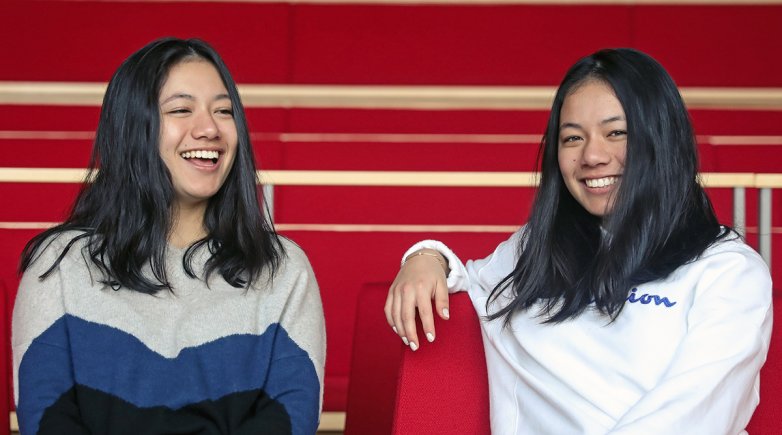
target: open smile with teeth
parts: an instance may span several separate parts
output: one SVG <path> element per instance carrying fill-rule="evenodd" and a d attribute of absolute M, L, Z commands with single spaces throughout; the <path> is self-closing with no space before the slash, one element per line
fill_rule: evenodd
<path fill-rule="evenodd" d="M 585 179 L 584 181 L 587 187 L 594 188 L 606 187 L 615 184 L 618 180 L 619 177 L 612 176 L 610 177 L 606 177 L 595 179 Z"/>
<path fill-rule="evenodd" d="M 195 151 L 189 151 L 181 153 L 181 157 L 187 160 L 193 159 L 210 160 L 212 164 L 216 164 L 219 158 L 219 151 L 197 150 Z"/>

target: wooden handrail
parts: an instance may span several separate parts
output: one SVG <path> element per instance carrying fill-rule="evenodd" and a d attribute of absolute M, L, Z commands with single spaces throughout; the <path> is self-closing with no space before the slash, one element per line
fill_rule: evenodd
<path fill-rule="evenodd" d="M 550 108 L 557 87 L 550 86 L 423 86 L 401 85 L 388 86 L 354 85 L 295 85 L 245 84 L 238 86 L 245 107 L 268 108 L 349 108 L 450 110 L 477 109 L 512 110 L 536 109 L 545 110 Z M 96 106 L 101 105 L 106 84 L 91 82 L 42 82 L 0 81 L 0 104 Z M 694 87 L 681 87 L 680 91 L 689 108 L 760 109 L 782 110 L 782 88 L 750 88 L 728 87 L 716 88 Z"/>
<path fill-rule="evenodd" d="M 434 186 L 441 187 L 531 187 L 536 185 L 536 174 L 531 172 L 469 172 L 447 171 L 310 171 L 288 170 L 271 170 L 267 171 L 259 171 L 259 177 L 263 183 L 278 185 L 361 186 L 391 186 L 430 187 Z"/>
<path fill-rule="evenodd" d="M 712 172 L 710 173 L 701 173 L 700 176 L 702 183 L 705 187 L 714 188 L 744 187 L 746 188 L 755 187 L 755 185 L 757 174 L 751 173 L 730 173 Z"/>
<path fill-rule="evenodd" d="M 310 170 L 260 170 L 258 175 L 262 183 L 285 186 L 365 186 L 454 187 L 534 187 L 537 182 L 537 174 L 532 172 L 486 172 L 452 171 L 332 171 Z M 86 176 L 86 170 L 74 168 L 16 168 L 0 167 L 0 183 L 82 183 Z M 782 174 L 728 173 L 711 172 L 700 174 L 704 186 L 711 188 L 743 187 L 748 188 L 782 188 Z"/>
<path fill-rule="evenodd" d="M 782 174 L 756 174 L 756 179 L 753 187 L 760 188 L 777 188 L 782 187 Z"/>
<path fill-rule="evenodd" d="M 321 132 L 294 132 L 254 131 L 249 133 L 252 141 L 263 141 L 287 143 L 349 143 L 440 144 L 522 144 L 541 145 L 542 133 L 359 133 L 343 132 L 339 133 Z M 0 130 L 0 140 L 37 140 L 94 141 L 95 131 L 79 130 Z M 765 146 L 782 146 L 782 135 L 755 135 L 743 134 L 721 135 L 711 134 L 709 135 L 699 135 L 695 138 L 699 144 L 721 147 L 726 146 L 756 145 Z"/>

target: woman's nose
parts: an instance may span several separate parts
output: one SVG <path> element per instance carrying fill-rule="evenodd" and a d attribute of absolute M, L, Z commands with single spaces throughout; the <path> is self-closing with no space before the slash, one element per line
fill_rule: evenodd
<path fill-rule="evenodd" d="M 203 138 L 212 139 L 219 137 L 219 127 L 209 112 L 201 112 L 195 116 L 192 132 L 193 137 L 197 139 Z"/>
<path fill-rule="evenodd" d="M 604 138 L 598 136 L 598 137 L 589 138 L 584 145 L 582 157 L 583 164 L 587 166 L 595 166 L 608 163 L 610 160 L 610 155 L 607 144 Z"/>

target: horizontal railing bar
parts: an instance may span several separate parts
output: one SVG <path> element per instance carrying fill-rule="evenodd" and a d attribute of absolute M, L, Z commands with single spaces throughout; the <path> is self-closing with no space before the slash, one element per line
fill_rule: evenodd
<path fill-rule="evenodd" d="M 782 174 L 772 174 L 764 173 L 762 174 L 756 174 L 756 178 L 754 187 L 761 188 L 777 188 L 782 187 Z"/>
<path fill-rule="evenodd" d="M 451 110 L 456 109 L 494 109 L 501 110 L 524 109 L 549 109 L 556 89 L 552 86 L 461 86 L 365 85 L 304 85 L 244 84 L 238 86 L 245 107 L 274 108 L 366 108 Z M 101 104 L 106 84 L 91 82 L 40 82 L 0 81 L 0 104 L 97 106 Z M 731 87 L 720 88 L 700 87 L 681 87 L 681 93 L 689 108 L 765 109 L 782 110 L 782 88 L 753 88 Z"/>
<path fill-rule="evenodd" d="M 491 172 L 457 171 L 332 171 L 310 170 L 260 170 L 258 175 L 262 183 L 284 186 L 395 186 L 464 187 L 534 187 L 537 182 L 537 174 L 533 172 Z M 0 168 L 0 183 L 80 183 L 86 178 L 86 170 L 74 168 Z M 782 174 L 724 173 L 700 173 L 705 187 L 714 188 L 743 187 L 762 187 L 777 188 L 782 187 Z"/>
<path fill-rule="evenodd" d="M 5 183 L 80 183 L 84 181 L 87 173 L 87 169 L 67 168 L 9 168 L 0 168 L 0 182 Z"/>
<path fill-rule="evenodd" d="M 531 172 L 466 172 L 444 171 L 309 171 L 287 170 L 260 171 L 260 178 L 262 182 L 276 185 L 363 186 L 458 187 L 531 187 L 536 185 L 536 174 Z"/>
<path fill-rule="evenodd" d="M 250 132 L 250 138 L 255 141 L 277 141 L 285 143 L 380 143 L 441 143 L 450 144 L 459 143 L 502 144 L 540 144 L 543 134 L 525 133 L 368 133 L 354 133 L 348 132 L 334 133 L 312 132 Z M 0 140 L 77 140 L 92 141 L 95 136 L 95 131 L 5 130 L 0 130 Z M 720 146 L 750 145 L 757 146 L 782 146 L 782 135 L 697 135 L 698 143 Z"/>
<path fill-rule="evenodd" d="M 751 187 L 754 187 L 756 174 L 750 173 L 733 173 L 711 172 L 709 173 L 701 173 L 700 175 L 702 182 L 705 187 L 714 188 Z"/>

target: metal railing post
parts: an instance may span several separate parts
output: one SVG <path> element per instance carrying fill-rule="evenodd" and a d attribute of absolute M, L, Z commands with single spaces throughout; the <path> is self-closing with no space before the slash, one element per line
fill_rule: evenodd
<path fill-rule="evenodd" d="M 759 212 L 758 227 L 759 253 L 769 266 L 771 265 L 771 240 L 772 230 L 771 225 L 772 209 L 772 201 L 771 188 L 767 187 L 764 187 L 759 189 Z"/>
<path fill-rule="evenodd" d="M 733 187 L 733 228 L 744 237 L 746 234 L 746 191 L 744 187 Z"/>
<path fill-rule="evenodd" d="M 274 209 L 275 211 L 274 202 L 274 184 L 264 184 L 262 187 L 263 205 L 265 205 L 264 209 L 266 217 L 271 225 L 274 223 Z"/>

